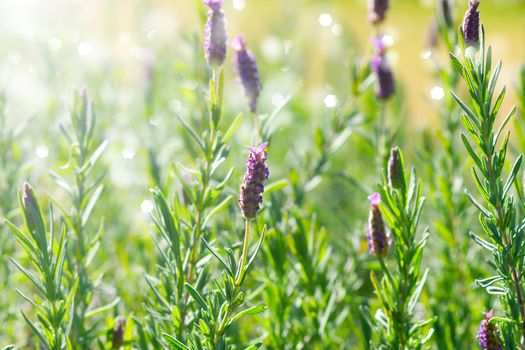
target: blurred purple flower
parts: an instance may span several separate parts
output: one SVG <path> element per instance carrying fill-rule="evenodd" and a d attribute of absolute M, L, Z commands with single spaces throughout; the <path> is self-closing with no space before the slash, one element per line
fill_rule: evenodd
<path fill-rule="evenodd" d="M 223 4 L 223 0 L 205 0 L 204 2 L 210 9 L 207 15 L 208 16 L 204 31 L 204 49 L 206 58 L 211 66 L 218 66 L 222 65 L 225 59 L 227 50 L 226 44 L 227 40 L 226 25 L 225 15 L 221 8 Z"/>
<path fill-rule="evenodd" d="M 480 328 L 478 336 L 479 343 L 483 349 L 488 350 L 503 350 L 503 347 L 499 338 L 499 332 L 496 324 L 491 324 L 490 320 L 493 316 L 493 310 L 486 313 L 486 317 L 480 324 Z"/>
<path fill-rule="evenodd" d="M 265 162 L 267 158 L 266 148 L 268 144 L 266 142 L 257 147 L 250 147 L 250 155 L 246 162 L 247 170 L 244 176 L 239 195 L 238 202 L 245 217 L 248 219 L 254 218 L 260 209 L 260 205 L 262 202 L 262 194 L 264 191 L 264 182 L 269 178 L 269 169 Z"/>
<path fill-rule="evenodd" d="M 383 22 L 385 18 L 386 13 L 389 7 L 389 0 L 369 0 L 369 14 L 368 14 L 370 22 L 374 23 L 372 24 L 377 24 Z"/>
<path fill-rule="evenodd" d="M 124 335 L 126 319 L 124 317 L 120 316 L 115 320 L 115 322 L 114 327 L 112 331 L 112 348 L 114 349 L 118 349 L 123 346 L 124 339 Z"/>
<path fill-rule="evenodd" d="M 371 60 L 371 70 L 375 73 L 377 80 L 377 87 L 375 92 L 377 97 L 381 99 L 385 100 L 389 98 L 394 94 L 395 90 L 395 84 L 392 70 L 391 69 L 386 58 L 385 53 L 386 49 L 380 37 L 377 37 L 372 40 L 377 51 Z"/>
<path fill-rule="evenodd" d="M 238 35 L 232 43 L 233 48 L 237 53 L 234 62 L 235 67 L 239 75 L 241 83 L 243 86 L 245 95 L 249 100 L 250 109 L 254 114 L 257 109 L 257 100 L 260 94 L 262 87 L 259 77 L 258 66 L 254 55 L 248 50 L 244 39 L 242 35 Z"/>
<path fill-rule="evenodd" d="M 369 198 L 371 204 L 369 214 L 369 223 L 367 233 L 368 248 L 370 253 L 374 255 L 386 256 L 390 245 L 391 245 L 390 235 L 388 231 L 386 230 L 382 215 L 379 208 L 381 198 L 379 193 L 374 193 Z"/>
<path fill-rule="evenodd" d="M 462 31 L 464 36 L 465 42 L 467 46 L 479 47 L 480 37 L 480 15 L 478 9 L 479 4 L 480 4 L 478 0 L 471 0 L 469 3 L 469 8 L 466 13 L 464 19 L 462 26 Z"/>

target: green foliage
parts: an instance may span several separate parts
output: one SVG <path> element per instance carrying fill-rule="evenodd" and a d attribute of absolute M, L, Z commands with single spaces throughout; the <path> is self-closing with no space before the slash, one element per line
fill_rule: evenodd
<path fill-rule="evenodd" d="M 431 324 L 433 320 L 415 321 L 415 315 L 416 307 L 426 282 L 428 271 L 420 272 L 423 255 L 423 251 L 429 236 L 428 231 L 424 231 L 422 237 L 418 237 L 417 231 L 424 200 L 421 193 L 422 185 L 413 170 L 407 184 L 402 156 L 400 152 L 399 174 L 404 183 L 385 180 L 383 185 L 379 186 L 379 192 L 381 196 L 382 211 L 391 229 L 393 245 L 395 249 L 395 261 L 396 269 L 389 268 L 389 261 L 378 255 L 384 277 L 379 281 L 373 271 L 371 275 L 371 280 L 381 305 L 375 314 L 374 325 L 374 336 L 372 340 L 373 349 L 422 349 L 424 345 L 429 339 L 432 333 L 425 334 L 425 330 Z M 392 177 L 389 172 L 388 178 Z"/>
<path fill-rule="evenodd" d="M 37 291 L 37 296 L 31 297 L 18 290 L 18 292 L 25 301 L 29 302 L 36 313 L 38 322 L 32 321 L 22 310 L 22 315 L 41 345 L 47 349 L 53 350 L 66 349 L 73 349 L 69 338 L 74 320 L 74 301 L 79 281 L 76 277 L 70 288 L 66 287 L 64 280 L 64 267 L 68 250 L 65 225 L 60 230 L 59 238 L 53 224 L 53 210 L 51 205 L 49 209 L 49 229 L 46 228 L 41 209 L 36 196 L 29 184 L 25 182 L 23 190 L 19 194 L 19 199 L 25 222 L 25 231 L 9 221 L 6 223 L 12 231 L 18 243 L 25 253 L 32 264 L 37 274 L 32 272 L 15 260 L 11 261 L 33 285 Z"/>
<path fill-rule="evenodd" d="M 463 48 L 463 64 L 455 55 L 451 54 L 453 64 L 466 83 L 471 100 L 470 106 L 454 94 L 454 97 L 463 110 L 462 122 L 469 138 L 462 133 L 462 140 L 466 149 L 475 165 L 472 169 L 472 176 L 478 190 L 485 203 L 479 201 L 468 190 L 466 193 L 472 203 L 480 211 L 479 220 L 488 241 L 472 231 L 470 235 L 474 241 L 490 252 L 497 275 L 475 281 L 490 294 L 500 296 L 506 319 L 499 322 L 504 342 L 507 348 L 525 347 L 522 339 L 525 334 L 525 308 L 523 296 L 522 275 L 524 260 L 523 219 L 520 215 L 515 200 L 510 191 L 517 178 L 522 159 L 521 154 L 515 161 L 506 177 L 502 174 L 506 164 L 509 137 L 510 133 L 503 134 L 503 130 L 516 111 L 514 106 L 498 127 L 496 123 L 496 118 L 505 96 L 505 88 L 496 94 L 496 85 L 502 66 L 500 61 L 492 71 L 492 49 L 485 46 L 485 36 L 483 30 L 479 58 L 473 48 Z"/>
<path fill-rule="evenodd" d="M 437 121 L 420 132 L 406 113 L 413 102 L 407 100 L 405 80 L 392 59 L 396 94 L 386 101 L 375 94 L 380 80 L 370 61 L 381 50 L 369 43 L 365 49 L 346 26 L 339 37 L 342 13 L 326 9 L 332 15 L 333 27 L 306 31 L 308 45 L 300 40 L 301 20 L 309 17 L 308 2 L 291 0 L 281 9 L 288 17 L 286 23 L 272 22 L 272 27 L 244 22 L 247 10 L 268 7 L 247 1 L 246 11 L 233 12 L 229 1 L 224 6 L 230 39 L 242 28 L 258 63 L 262 86 L 257 113 L 250 113 L 228 57 L 222 67 L 208 67 L 203 50 L 202 30 L 209 9 L 200 1 L 167 3 L 165 11 L 146 1 L 129 14 L 133 27 L 124 33 L 109 4 L 100 5 L 108 16 L 102 42 L 58 32 L 28 57 L 8 32 L 0 45 L 11 47 L 0 58 L 16 76 L 28 63 L 42 95 L 29 88 L 33 81 L 21 78 L 24 94 L 7 82 L 0 102 L 0 348 L 77 349 L 287 350 L 358 349 L 475 349 L 479 341 L 476 336 L 484 312 L 494 308 L 493 323 L 506 349 L 523 348 L 524 299 L 523 294 L 525 203 L 520 156 L 525 150 L 525 68 L 515 75 L 518 108 L 499 120 L 499 109 L 505 105 L 505 89 L 497 90 L 501 64 L 492 65 L 492 50 L 483 44 L 480 51 L 464 48 L 453 17 L 445 17 L 442 0 L 437 2 L 435 40 L 426 48 L 425 61 L 439 94 L 432 103 Z M 246 145 L 257 145 L 267 141 L 270 175 L 257 216 L 247 221 L 236 203 L 246 163 Z M 374 191 L 381 168 L 385 174 L 378 190 L 381 197 L 380 211 L 392 240 L 389 254 L 376 256 L 367 252 L 367 196 Z M 85 90 L 75 91 L 68 109 L 63 92 L 74 81 L 89 85 L 92 103 Z M 367 42 L 398 24 L 388 15 L 389 26 L 375 23 Z M 32 187 L 23 184 L 18 207 L 15 195 L 26 179 L 42 190 L 42 208 Z M 405 151 L 393 165 L 386 158 L 393 144 Z M 395 46 L 386 48 L 385 59 L 409 57 Z M 514 122 L 515 139 L 505 131 L 513 118 Z M 404 161 L 417 167 L 419 173 L 405 171 Z M 23 117 L 29 107 L 32 118 Z"/>

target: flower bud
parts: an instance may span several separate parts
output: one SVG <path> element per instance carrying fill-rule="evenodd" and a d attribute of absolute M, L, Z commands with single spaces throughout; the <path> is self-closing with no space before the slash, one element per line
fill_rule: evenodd
<path fill-rule="evenodd" d="M 221 8 L 223 4 L 223 0 L 205 0 L 204 3 L 210 8 L 207 15 L 207 21 L 204 30 L 204 49 L 206 58 L 210 66 L 218 66 L 222 65 L 225 59 L 227 50 L 226 43 L 227 39 L 225 15 Z"/>
<path fill-rule="evenodd" d="M 250 147 L 250 155 L 246 162 L 247 170 L 243 180 L 238 201 L 244 216 L 248 219 L 254 218 L 259 211 L 262 200 L 262 194 L 264 191 L 264 187 L 263 183 L 269 178 L 269 169 L 265 162 L 267 158 L 267 154 L 265 150 L 268 143 L 264 143 L 258 147 Z"/>
<path fill-rule="evenodd" d="M 44 233 L 45 229 L 39 204 L 34 192 L 31 186 L 28 182 L 24 182 L 21 195 L 21 199 L 25 221 L 28 229 L 33 236 L 39 230 Z"/>
<path fill-rule="evenodd" d="M 466 13 L 464 19 L 462 26 L 462 30 L 466 45 L 474 47 L 479 47 L 480 39 L 480 15 L 478 9 L 479 4 L 480 4 L 478 0 L 471 0 L 469 3 L 469 8 Z"/>
<path fill-rule="evenodd" d="M 499 331 L 496 324 L 490 323 L 490 320 L 493 316 L 493 310 L 491 310 L 486 314 L 486 318 L 480 323 L 480 329 L 478 335 L 479 344 L 481 345 L 482 349 L 489 350 L 502 350 L 503 348 L 501 341 L 499 337 Z"/>
<path fill-rule="evenodd" d="M 233 43 L 233 48 L 237 53 L 234 63 L 244 89 L 244 92 L 249 101 L 250 110 L 255 113 L 257 109 L 257 102 L 262 86 L 260 81 L 257 63 L 254 55 L 247 49 L 243 36 L 238 36 Z"/>
<path fill-rule="evenodd" d="M 405 192 L 406 183 L 402 161 L 400 151 L 398 147 L 391 148 L 390 156 L 388 162 L 388 168 L 387 172 L 389 188 L 400 190 Z"/>
<path fill-rule="evenodd" d="M 368 248 L 370 253 L 374 255 L 379 255 L 385 257 L 391 244 L 390 235 L 388 231 L 386 230 L 382 215 L 379 208 L 379 205 L 381 198 L 379 193 L 374 193 L 369 198 L 371 204 L 369 211 L 369 220 L 367 234 Z"/>

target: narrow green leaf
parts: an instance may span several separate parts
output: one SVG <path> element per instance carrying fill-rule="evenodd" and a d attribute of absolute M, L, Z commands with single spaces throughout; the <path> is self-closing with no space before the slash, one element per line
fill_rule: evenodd
<path fill-rule="evenodd" d="M 183 117 L 178 114 L 175 114 L 182 124 L 190 134 L 202 150 L 202 151 L 206 152 L 206 148 L 197 134 L 189 124 Z"/>
<path fill-rule="evenodd" d="M 93 317 L 94 316 L 105 312 L 115 307 L 121 301 L 120 297 L 116 297 L 111 303 L 104 305 L 100 307 L 87 312 L 86 313 L 84 317 L 87 318 Z"/>
<path fill-rule="evenodd" d="M 266 195 L 273 192 L 278 191 L 285 188 L 289 185 L 288 180 L 284 179 L 282 179 L 271 183 L 266 186 L 265 185 L 265 190 L 264 192 Z"/>
<path fill-rule="evenodd" d="M 504 277 L 500 276 L 493 276 L 483 279 L 479 280 L 477 279 L 475 280 L 477 284 L 483 288 L 488 288 L 486 287 L 490 286 L 495 283 L 504 279 Z"/>
<path fill-rule="evenodd" d="M 174 348 L 176 349 L 183 350 L 190 350 L 190 348 L 185 345 L 181 342 L 172 336 L 168 334 L 164 333 L 162 333 L 162 335 L 168 343 L 170 345 Z"/>
<path fill-rule="evenodd" d="M 485 217 L 491 217 L 491 214 L 489 210 L 485 208 L 482 204 L 477 201 L 471 193 L 467 190 L 465 190 L 465 193 L 472 203 L 482 212 Z"/>
<path fill-rule="evenodd" d="M 228 326 L 232 324 L 239 319 L 244 316 L 249 315 L 255 315 L 260 313 L 266 310 L 267 308 L 265 304 L 261 304 L 254 306 L 239 312 L 228 322 Z"/>
<path fill-rule="evenodd" d="M 92 196 L 91 196 L 84 209 L 82 214 L 81 221 L 82 226 L 86 225 L 92 212 L 100 197 L 103 192 L 104 188 L 104 185 L 100 185 L 95 191 Z"/>
<path fill-rule="evenodd" d="M 243 117 L 243 116 L 242 112 L 241 114 L 238 114 L 229 127 L 223 137 L 222 140 L 223 143 L 228 143 L 233 134 L 238 127 L 242 121 Z"/>
<path fill-rule="evenodd" d="M 476 243 L 477 243 L 482 247 L 492 252 L 493 251 L 497 249 L 497 247 L 493 244 L 483 239 L 471 231 L 470 230 L 469 235 Z"/>
<path fill-rule="evenodd" d="M 502 196 L 504 198 L 511 187 L 517 175 L 520 168 L 523 157 L 521 154 L 516 160 L 512 168 L 511 172 L 503 189 Z"/>
<path fill-rule="evenodd" d="M 203 226 L 207 226 L 206 225 L 212 217 L 216 215 L 221 212 L 228 207 L 228 206 L 232 201 L 234 197 L 233 195 L 229 195 L 208 214 L 205 219 L 203 223 Z"/>
<path fill-rule="evenodd" d="M 185 286 L 188 292 L 192 297 L 199 305 L 199 306 L 205 310 L 208 310 L 208 308 L 203 297 L 188 283 L 185 283 Z"/>
<path fill-rule="evenodd" d="M 227 263 L 209 244 L 204 238 L 205 237 L 201 237 L 201 240 L 205 246 L 219 261 L 224 267 L 227 271 L 230 276 L 235 277 L 234 273 L 231 269 L 229 265 Z"/>

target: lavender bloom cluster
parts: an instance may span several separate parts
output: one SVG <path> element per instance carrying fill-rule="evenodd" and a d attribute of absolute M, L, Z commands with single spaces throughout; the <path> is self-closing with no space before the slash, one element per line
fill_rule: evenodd
<path fill-rule="evenodd" d="M 379 255 L 385 257 L 391 244 L 390 233 L 386 230 L 383 218 L 379 208 L 381 198 L 379 193 L 374 193 L 369 198 L 371 204 L 370 206 L 369 223 L 367 233 L 368 248 L 370 253 L 374 255 Z"/>
<path fill-rule="evenodd" d="M 204 31 L 204 49 L 206 58 L 211 66 L 218 66 L 222 65 L 225 59 L 227 51 L 226 43 L 227 39 L 225 14 L 221 8 L 223 4 L 223 0 L 205 0 L 204 3 L 210 8 L 207 15 L 207 20 Z"/>
<path fill-rule="evenodd" d="M 478 0 L 472 0 L 468 3 L 470 4 L 469 8 L 466 13 L 464 19 L 462 26 L 462 30 L 466 45 L 474 47 L 479 47 L 480 41 L 480 15 L 478 9 L 479 4 L 480 4 Z"/>
<path fill-rule="evenodd" d="M 389 6 L 389 0 L 369 0 L 369 19 L 373 24 L 377 24 L 383 22 L 385 18 L 387 10 L 388 10 Z"/>
<path fill-rule="evenodd" d="M 486 317 L 480 324 L 480 328 L 478 336 L 479 343 L 483 349 L 488 350 L 503 350 L 503 347 L 499 338 L 499 332 L 496 324 L 491 324 L 490 320 L 493 316 L 493 310 L 486 313 Z"/>
<path fill-rule="evenodd" d="M 266 142 L 257 147 L 250 147 L 250 155 L 246 162 L 247 170 L 246 174 L 244 176 L 239 195 L 238 201 L 244 216 L 248 219 L 254 218 L 257 214 L 260 208 L 262 201 L 262 195 L 264 191 L 264 182 L 269 178 L 269 170 L 267 165 L 265 162 L 267 158 L 266 148 L 268 143 Z"/>
<path fill-rule="evenodd" d="M 376 49 L 376 53 L 371 60 L 371 70 L 375 73 L 377 80 L 376 96 L 380 99 L 385 100 L 389 99 L 393 95 L 395 91 L 395 85 L 393 73 L 387 60 L 385 55 L 386 49 L 382 42 L 380 37 L 376 37 L 373 41 Z"/>
<path fill-rule="evenodd" d="M 258 67 L 255 56 L 248 50 L 244 39 L 242 35 L 238 35 L 233 42 L 233 48 L 237 54 L 234 60 L 235 67 L 239 75 L 241 83 L 243 86 L 245 95 L 249 100 L 249 104 L 251 112 L 255 113 L 257 109 L 257 101 L 262 87 L 259 77 Z"/>

